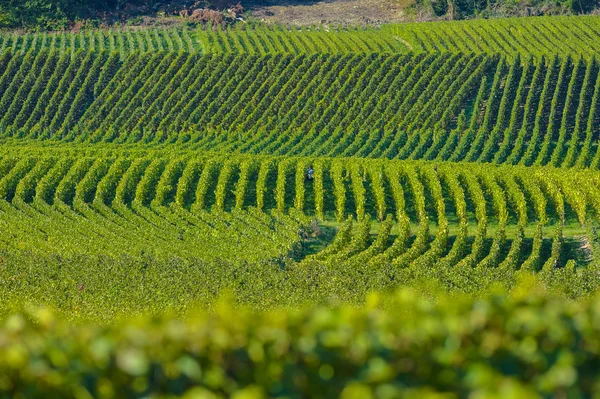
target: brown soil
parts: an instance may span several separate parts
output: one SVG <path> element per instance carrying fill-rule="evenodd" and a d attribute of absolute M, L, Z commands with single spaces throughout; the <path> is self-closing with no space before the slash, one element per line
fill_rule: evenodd
<path fill-rule="evenodd" d="M 270 23 L 278 23 L 296 25 L 336 24 L 345 25 L 377 25 L 385 23 L 402 22 L 412 19 L 406 12 L 406 8 L 414 4 L 414 0 L 345 0 L 299 1 L 264 0 L 252 2 L 245 7 L 254 18 Z"/>
<path fill-rule="evenodd" d="M 254 19 L 269 23 L 276 23 L 301 26 L 312 25 L 323 25 L 361 26 L 410 21 L 416 18 L 407 11 L 414 4 L 415 0 L 242 0 L 245 12 Z M 142 27 L 154 26 L 159 27 L 166 27 L 178 25 L 186 21 L 193 22 L 189 19 L 181 19 L 180 11 L 205 7 L 209 3 L 205 0 L 154 0 L 141 2 L 137 5 L 128 5 L 123 8 L 97 16 L 105 27 L 117 26 Z M 218 0 L 230 4 L 236 3 L 240 0 Z M 79 30 L 81 24 L 76 24 L 71 28 L 75 31 Z M 209 2 L 214 5 L 215 0 Z"/>

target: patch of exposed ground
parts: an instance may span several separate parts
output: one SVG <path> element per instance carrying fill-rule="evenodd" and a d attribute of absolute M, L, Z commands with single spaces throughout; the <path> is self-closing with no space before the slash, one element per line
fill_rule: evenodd
<path fill-rule="evenodd" d="M 246 8 L 253 17 L 268 23 L 278 23 L 296 25 L 338 24 L 343 25 L 377 25 L 386 23 L 403 22 L 412 19 L 405 10 L 413 4 L 415 0 L 338 0 L 304 1 L 291 0 L 287 1 L 275 0 L 250 1 Z"/>

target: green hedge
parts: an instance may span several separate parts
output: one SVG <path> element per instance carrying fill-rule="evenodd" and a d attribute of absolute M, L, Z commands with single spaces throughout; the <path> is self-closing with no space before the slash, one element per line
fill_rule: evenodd
<path fill-rule="evenodd" d="M 331 398 L 462 397 L 503 397 L 520 398 L 549 397 L 582 398 L 600 394 L 600 297 L 592 300 L 571 302 L 541 294 L 532 294 L 523 286 L 510 296 L 491 296 L 486 300 L 443 296 L 434 303 L 408 290 L 399 291 L 383 310 L 377 295 L 370 296 L 364 308 L 319 308 L 293 311 L 277 310 L 266 313 L 253 313 L 221 305 L 214 314 L 200 314 L 183 321 L 167 317 L 123 322 L 107 326 L 65 323 L 44 309 L 7 317 L 0 324 L 0 397 L 20 398 L 159 397 L 213 398 L 222 397 L 249 398 Z"/>
<path fill-rule="evenodd" d="M 21 28 L 51 30 L 59 30 L 67 28 L 74 19 L 79 18 L 84 18 L 90 16 L 90 12 L 104 8 L 108 5 L 117 2 L 113 0 L 21 0 L 3 0 L 0 5 L 0 28 Z"/>

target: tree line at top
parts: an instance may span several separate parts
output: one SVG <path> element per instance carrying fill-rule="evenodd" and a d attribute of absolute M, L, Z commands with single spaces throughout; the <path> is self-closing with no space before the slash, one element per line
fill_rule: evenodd
<path fill-rule="evenodd" d="M 229 22 L 235 22 L 235 16 L 245 7 L 250 10 L 255 0 L 0 0 L 0 29 L 22 29 L 31 31 L 80 29 L 85 27 L 121 23 L 136 25 L 145 23 L 144 17 L 169 17 L 176 18 L 191 15 L 197 11 L 200 18 L 197 22 L 208 23 L 218 19 L 217 24 L 223 24 L 222 18 L 233 15 Z M 564 15 L 593 13 L 600 8 L 600 0 L 413 0 L 405 7 L 407 17 L 419 20 L 456 19 L 545 15 Z M 268 3 L 275 6 L 280 0 L 273 0 Z M 308 0 L 298 0 L 293 3 L 302 3 Z M 281 0 L 282 5 L 289 4 Z"/>
<path fill-rule="evenodd" d="M 223 10 L 237 4 L 238 0 L 80 0 L 0 0 L 0 28 L 35 30 L 61 30 L 77 28 L 88 25 L 95 25 L 101 23 L 131 22 L 143 16 L 160 16 L 179 15 L 183 10 L 206 9 Z"/>

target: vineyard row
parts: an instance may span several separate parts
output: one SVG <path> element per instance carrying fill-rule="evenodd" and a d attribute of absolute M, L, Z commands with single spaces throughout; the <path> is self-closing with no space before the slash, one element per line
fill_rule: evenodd
<path fill-rule="evenodd" d="M 60 156 L 56 153 L 48 156 L 5 156 L 0 161 L 0 192 L 4 243 L 8 248 L 62 250 L 68 253 L 76 249 L 89 247 L 88 251 L 110 251 L 112 241 L 120 241 L 113 251 L 128 251 L 128 242 L 136 241 L 135 250 L 153 243 L 164 251 L 187 257 L 211 257 L 202 252 L 235 256 L 236 248 L 247 248 L 249 258 L 275 257 L 293 251 L 301 225 L 306 225 L 310 217 L 343 222 L 336 237 L 329 247 L 304 261 L 355 262 L 407 266 L 411 264 L 430 265 L 500 266 L 511 269 L 549 270 L 566 264 L 568 253 L 562 250 L 565 240 L 576 240 L 573 228 L 583 237 L 600 214 L 600 195 L 598 177 L 590 171 L 566 172 L 559 169 L 485 166 L 480 165 L 317 158 L 242 157 L 238 159 L 198 156 L 192 153 L 176 157 L 158 156 L 155 152 L 146 155 L 93 157 Z M 306 180 L 307 166 L 314 166 L 314 180 Z M 372 237 L 373 221 L 378 221 L 377 237 Z M 577 261 L 585 261 L 590 253 L 576 255 Z M 63 240 L 64 233 L 74 230 L 79 234 L 65 234 L 71 239 Z M 228 234 L 239 238 L 223 240 Z"/>
<path fill-rule="evenodd" d="M 408 23 L 384 25 L 379 31 L 314 28 L 307 31 L 275 25 L 271 26 L 266 25 L 250 26 L 239 24 L 225 31 L 199 31 L 199 38 L 207 52 L 264 54 L 273 53 L 311 53 L 320 52 L 333 53 L 356 52 L 385 52 L 389 53 L 409 51 L 422 52 L 440 51 L 494 54 L 501 54 L 513 60 L 519 54 L 522 58 L 531 56 L 539 58 L 556 54 L 578 56 L 590 58 L 599 52 L 597 44 L 600 40 L 600 18 L 596 16 L 562 17 L 551 17 L 495 19 L 479 19 L 464 21 L 439 21 L 428 23 Z"/>
<path fill-rule="evenodd" d="M 600 40 L 600 18 L 596 16 L 554 16 L 550 17 L 481 19 L 462 21 L 439 21 L 427 23 L 412 23 L 388 25 L 383 28 L 384 34 L 392 34 L 410 44 L 409 49 L 417 51 L 453 51 L 484 53 L 497 53 L 512 57 L 519 55 L 523 58 L 531 56 L 539 58 L 543 55 L 563 54 L 580 55 L 589 59 L 599 52 L 597 44 Z"/>
<path fill-rule="evenodd" d="M 136 51 L 143 52 L 165 51 L 250 53 L 261 54 L 337 53 L 396 52 L 404 51 L 408 48 L 402 41 L 395 38 L 390 34 L 386 35 L 375 29 L 343 29 L 331 31 L 315 29 L 286 28 L 280 25 L 251 27 L 244 25 L 236 25 L 226 30 L 219 29 L 215 31 L 189 28 L 147 29 L 148 28 L 115 30 L 87 30 L 76 33 L 72 32 L 23 34 L 15 33 L 0 33 L 0 50 L 10 49 L 11 52 L 39 51 L 45 49 L 55 49 L 72 55 L 79 50 L 118 52 L 123 59 L 129 54 Z"/>
<path fill-rule="evenodd" d="M 549 57 L 534 63 L 532 57 L 511 62 L 504 57 L 445 53 L 389 55 L 204 55 L 172 52 L 136 53 L 121 62 L 117 53 L 78 52 L 72 57 L 53 51 L 16 55 L 5 51 L 0 57 L 0 135 L 5 137 L 49 139 L 83 142 L 142 143 L 153 145 L 176 142 L 186 148 L 260 154 L 319 156 L 353 156 L 373 158 L 440 160 L 598 168 L 600 164 L 600 68 L 596 59 Z"/>
<path fill-rule="evenodd" d="M 537 59 L 544 55 L 567 54 L 589 58 L 599 52 L 597 44 L 600 40 L 600 17 L 596 16 L 520 18 L 439 22 L 429 23 L 409 23 L 386 25 L 379 29 L 370 28 L 314 27 L 302 28 L 279 25 L 250 24 L 238 23 L 226 29 L 208 30 L 191 28 L 90 30 L 75 32 L 23 34 L 15 33 L 0 33 L 0 50 L 11 48 L 11 52 L 47 49 L 58 49 L 73 55 L 78 49 L 118 51 L 122 59 L 134 51 L 151 52 L 164 50 L 215 53 L 273 54 L 360 53 L 394 53 L 410 51 L 419 52 L 442 51 L 502 54 L 513 60 L 517 54 L 523 57 L 533 56 Z"/>

